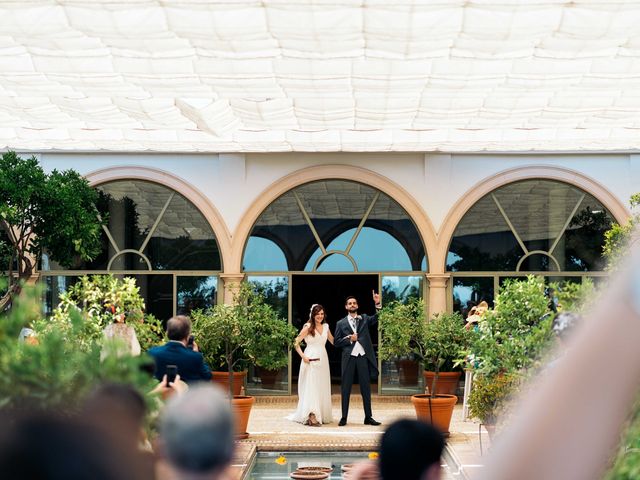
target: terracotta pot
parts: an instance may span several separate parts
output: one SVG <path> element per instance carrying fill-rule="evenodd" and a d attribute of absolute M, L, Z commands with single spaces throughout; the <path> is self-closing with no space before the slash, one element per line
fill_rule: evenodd
<path fill-rule="evenodd" d="M 417 386 L 418 382 L 418 378 L 419 366 L 417 361 L 404 359 L 402 360 L 397 360 L 396 363 L 398 369 L 399 377 L 399 384 L 402 386 Z"/>
<path fill-rule="evenodd" d="M 217 384 L 224 388 L 225 392 L 229 392 L 229 376 L 228 372 L 214 371 L 212 374 L 212 381 Z M 244 385 L 244 380 L 247 374 L 246 370 L 241 372 L 233 372 L 233 395 L 236 396 L 241 394 L 241 390 Z"/>
<path fill-rule="evenodd" d="M 235 435 L 237 439 L 243 439 L 248 438 L 249 434 L 247 428 L 252 406 L 256 398 L 249 396 L 234 396 L 232 402 L 235 419 Z"/>
<path fill-rule="evenodd" d="M 434 398 L 429 399 L 429 395 L 423 394 L 411 396 L 412 402 L 416 411 L 417 418 L 424 421 L 429 422 L 444 433 L 445 435 L 449 435 L 449 428 L 453 410 L 457 402 L 457 397 L 454 395 L 438 395 Z M 431 402 L 431 409 L 428 403 Z M 432 412 L 433 418 L 431 416 Z"/>
<path fill-rule="evenodd" d="M 259 374 L 261 380 L 261 384 L 263 388 L 274 389 L 280 373 L 280 370 L 268 370 L 261 368 Z"/>
<path fill-rule="evenodd" d="M 435 394 L 456 395 L 460 378 L 462 372 L 459 371 L 455 372 L 440 372 L 439 374 Z M 430 389 L 436 372 L 425 371 L 423 374 L 425 381 L 425 387 Z"/>

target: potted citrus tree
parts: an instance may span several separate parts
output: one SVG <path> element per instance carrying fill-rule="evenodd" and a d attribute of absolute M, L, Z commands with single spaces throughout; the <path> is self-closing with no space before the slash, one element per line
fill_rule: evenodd
<path fill-rule="evenodd" d="M 424 373 L 425 384 L 431 393 L 440 394 L 456 395 L 458 384 L 461 374 L 461 369 L 455 370 L 458 360 L 464 355 L 469 343 L 469 332 L 462 327 L 463 319 L 459 313 L 441 313 L 434 316 L 432 320 L 425 325 Z"/>
<path fill-rule="evenodd" d="M 471 417 L 480 420 L 491 434 L 506 408 L 508 400 L 521 383 L 526 378 L 540 366 L 544 354 L 552 341 L 552 318 L 543 277 L 530 275 L 520 280 L 506 280 L 496 298 L 494 310 L 490 310 L 478 324 L 477 330 L 471 330 L 471 338 L 467 356 L 468 362 L 474 373 L 473 385 L 469 397 L 469 412 Z M 562 289 L 561 285 L 554 285 L 554 289 Z M 569 303 L 569 297 L 565 297 L 565 302 Z"/>
<path fill-rule="evenodd" d="M 383 360 L 389 360 L 401 356 L 412 355 L 436 369 L 432 384 L 427 386 L 428 393 L 413 395 L 412 400 L 418 417 L 431 422 L 443 432 L 448 433 L 453 409 L 457 401 L 457 396 L 437 393 L 440 370 L 448 362 L 452 363 L 461 356 L 466 346 L 467 333 L 462 326 L 462 319 L 456 314 L 438 314 L 430 321 L 426 322 L 424 304 L 421 299 L 413 299 L 405 304 L 393 302 L 384 308 L 379 317 L 381 337 L 380 356 Z"/>
<path fill-rule="evenodd" d="M 379 313 L 380 326 L 383 339 L 379 347 L 379 354 L 382 360 L 393 360 L 397 366 L 400 384 L 416 385 L 418 377 L 418 368 L 422 358 L 415 355 L 417 343 L 421 343 L 418 337 L 422 332 L 422 327 L 425 321 L 424 308 L 424 303 L 415 297 L 406 302 L 394 301 L 388 303 Z M 413 377 L 411 383 L 406 380 L 409 375 Z"/>
<path fill-rule="evenodd" d="M 451 372 L 457 359 L 461 357 L 467 346 L 468 331 L 464 329 L 462 317 L 456 313 L 440 313 L 424 324 L 422 337 L 421 354 L 425 367 L 426 393 L 412 396 L 412 401 L 418 417 L 431 421 L 436 426 L 447 435 L 449 431 L 449 427 L 454 407 L 457 402 L 456 389 L 461 372 Z M 440 386 L 440 380 L 441 376 L 447 376 L 448 383 L 447 394 Z"/>
<path fill-rule="evenodd" d="M 209 365 L 226 365 L 227 382 L 229 395 L 233 400 L 237 417 L 245 419 L 238 422 L 237 427 L 238 436 L 247 438 L 246 427 L 254 398 L 250 396 L 241 396 L 234 386 L 242 387 L 235 370 L 250 362 L 262 368 L 279 368 L 288 361 L 288 350 L 292 345 L 296 334 L 295 329 L 276 313 L 271 306 L 265 303 L 263 295 L 255 292 L 249 283 L 243 282 L 235 295 L 233 304 L 220 304 L 204 311 L 192 311 L 193 333 L 204 356 Z M 242 372 L 240 378 L 244 378 L 247 372 Z"/>

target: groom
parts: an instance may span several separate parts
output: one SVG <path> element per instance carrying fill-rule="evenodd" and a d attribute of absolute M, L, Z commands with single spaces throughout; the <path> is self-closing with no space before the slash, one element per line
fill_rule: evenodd
<path fill-rule="evenodd" d="M 380 423 L 372 418 L 370 381 L 371 373 L 378 374 L 377 362 L 368 326 L 377 324 L 377 312 L 381 307 L 380 295 L 373 292 L 373 299 L 375 303 L 376 314 L 372 316 L 358 314 L 358 303 L 354 296 L 347 297 L 345 304 L 347 316 L 337 322 L 335 333 L 334 345 L 342 350 L 341 370 L 342 374 L 341 394 L 342 402 L 342 417 L 337 425 L 341 426 L 346 425 L 351 391 L 355 373 L 357 372 L 363 403 L 365 416 L 364 425 L 380 425 Z"/>

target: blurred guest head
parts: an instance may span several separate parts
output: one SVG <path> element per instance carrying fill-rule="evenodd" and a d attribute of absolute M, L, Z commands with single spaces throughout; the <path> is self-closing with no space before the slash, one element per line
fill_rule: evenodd
<path fill-rule="evenodd" d="M 440 460 L 444 447 L 444 438 L 441 432 L 429 424 L 418 420 L 404 419 L 395 422 L 386 430 L 382 437 L 379 455 L 381 480 L 401 479 L 406 480 L 439 480 L 441 476 L 441 467 Z"/>
<path fill-rule="evenodd" d="M 166 405 L 160 425 L 160 435 L 165 455 L 171 467 L 181 479 L 213 479 L 220 478 L 230 463 L 234 447 L 234 425 L 229 401 L 218 388 L 212 385 L 197 385 L 180 396 L 173 396 Z"/>
<path fill-rule="evenodd" d="M 87 398 L 84 403 L 83 412 L 87 421 L 112 436 L 117 441 L 135 446 L 140 438 L 144 423 L 146 411 L 146 405 L 143 396 L 130 385 L 109 383 L 97 387 Z"/>
<path fill-rule="evenodd" d="M 1 419 L 3 427 L 0 433 L 0 475 L 3 479 L 12 480 L 42 479 L 51 480 L 132 480 L 140 478 L 137 473 L 120 454 L 121 450 L 106 436 L 101 435 L 100 431 L 86 424 L 81 423 L 72 418 L 61 418 L 50 412 Z"/>

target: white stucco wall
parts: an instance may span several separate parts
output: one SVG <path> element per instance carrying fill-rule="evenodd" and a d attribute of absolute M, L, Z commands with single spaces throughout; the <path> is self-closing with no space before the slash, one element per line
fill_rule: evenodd
<path fill-rule="evenodd" d="M 38 156 L 46 170 L 74 168 L 84 175 L 107 168 L 139 166 L 161 170 L 178 177 L 204 194 L 219 211 L 232 235 L 246 211 L 269 186 L 283 177 L 303 168 L 320 165 L 350 165 L 374 171 L 400 186 L 419 203 L 437 232 L 456 202 L 473 187 L 500 172 L 518 167 L 547 165 L 573 170 L 589 177 L 612 193 L 625 206 L 630 195 L 640 191 L 640 155 L 618 154 L 562 155 L 502 155 L 387 153 L 364 154 L 349 153 L 223 154 L 194 155 L 188 154 L 87 154 L 45 153 Z"/>

